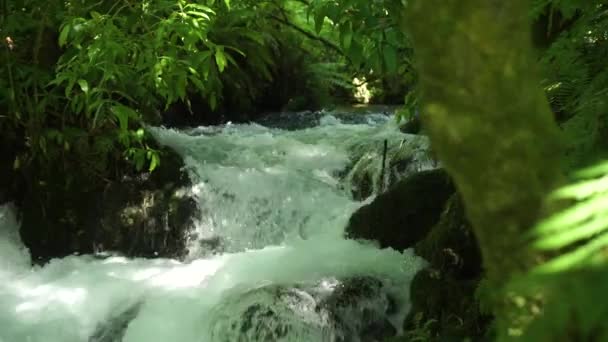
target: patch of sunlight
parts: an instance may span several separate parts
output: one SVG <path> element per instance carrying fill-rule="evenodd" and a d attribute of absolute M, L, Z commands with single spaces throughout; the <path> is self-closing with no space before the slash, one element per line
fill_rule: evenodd
<path fill-rule="evenodd" d="M 355 78 L 353 80 L 353 84 L 355 87 L 354 94 L 353 94 L 356 100 L 361 103 L 365 104 L 369 104 L 369 103 L 371 99 L 371 93 L 367 87 L 367 83 L 364 77 L 360 80 L 361 79 Z"/>

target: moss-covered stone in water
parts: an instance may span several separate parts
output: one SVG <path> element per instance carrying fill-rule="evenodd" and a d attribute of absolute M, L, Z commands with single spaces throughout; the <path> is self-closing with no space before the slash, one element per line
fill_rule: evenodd
<path fill-rule="evenodd" d="M 378 148 L 371 150 L 368 144 L 352 147 L 351 156 L 354 163 L 344 177 L 347 183 L 351 184 L 352 197 L 356 200 L 363 200 L 372 195 L 381 193 L 389 189 L 403 179 L 412 174 L 422 171 L 436 168 L 438 164 L 430 154 L 428 139 L 422 136 L 404 138 L 402 141 L 388 141 L 386 157 L 384 179 L 382 173 L 382 141 L 378 141 Z"/>
<path fill-rule="evenodd" d="M 415 245 L 415 252 L 430 262 L 429 268 L 418 273 L 410 285 L 412 302 L 412 308 L 406 320 L 404 329 L 411 332 L 421 328 L 421 325 L 427 324 L 427 328 L 436 341 L 460 341 L 466 337 L 478 339 L 484 335 L 490 318 L 480 313 L 478 300 L 474 296 L 482 274 L 480 251 L 465 213 L 463 204 L 458 194 L 454 194 L 447 202 L 439 221 L 422 240 Z"/>
<path fill-rule="evenodd" d="M 133 174 L 108 184 L 104 187 L 91 187 L 86 184 L 91 182 L 76 171 L 72 176 L 78 186 L 73 186 L 71 191 L 66 191 L 62 186 L 61 175 L 55 175 L 59 181 L 36 185 L 30 189 L 26 189 L 27 198 L 19 202 L 22 219 L 21 238 L 32 254 L 32 259 L 38 262 L 75 253 L 91 253 L 101 250 L 115 251 L 129 256 L 148 257 L 180 257 L 186 253 L 186 238 L 197 210 L 196 202 L 186 193 L 191 182 L 183 168 L 182 158 L 173 151 L 165 150 L 162 162 L 154 172 Z"/>
<path fill-rule="evenodd" d="M 352 215 L 346 228 L 346 236 L 355 239 L 373 240 L 378 242 L 382 248 L 389 247 L 401 251 L 412 246 L 427 234 L 433 225 L 437 222 L 446 201 L 454 191 L 453 185 L 443 170 L 431 170 L 415 174 L 401 181 L 388 191 L 380 195 L 371 203 L 362 207 Z"/>
<path fill-rule="evenodd" d="M 418 242 L 415 247 L 416 253 L 430 262 L 431 267 L 458 279 L 467 279 L 478 278 L 481 274 L 482 269 L 480 264 L 482 264 L 480 251 L 470 223 L 466 217 L 462 201 L 458 194 L 454 194 L 447 202 L 439 221 L 430 231 L 425 238 Z"/>

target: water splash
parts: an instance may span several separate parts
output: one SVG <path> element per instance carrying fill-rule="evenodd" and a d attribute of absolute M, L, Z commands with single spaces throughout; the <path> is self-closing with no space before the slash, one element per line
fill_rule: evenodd
<path fill-rule="evenodd" d="M 28 254 L 17 238 L 18 223 L 9 207 L 0 207 L 0 342 L 206 341 L 258 341 L 273 336 L 280 341 L 356 341 L 360 337 L 352 335 L 371 313 L 385 317 L 397 331 L 409 306 L 408 284 L 423 262 L 409 251 L 402 253 L 343 239 L 342 234 L 346 220 L 361 203 L 353 200 L 341 177 L 352 162 L 352 147 L 385 140 L 400 141 L 403 137 L 390 121 L 379 122 L 376 118 L 364 124 L 345 124 L 327 117 L 319 126 L 295 131 L 272 129 L 253 124 L 194 129 L 184 132 L 161 129 L 153 130 L 160 142 L 175 148 L 185 159 L 193 177 L 202 210 L 197 238 L 192 238 L 192 251 L 188 261 L 132 259 L 116 256 L 72 256 L 52 261 L 43 267 L 31 267 Z M 369 277 L 381 283 L 382 291 L 362 291 L 370 296 L 341 290 L 360 277 Z M 353 300 L 361 305 L 343 305 Z"/>

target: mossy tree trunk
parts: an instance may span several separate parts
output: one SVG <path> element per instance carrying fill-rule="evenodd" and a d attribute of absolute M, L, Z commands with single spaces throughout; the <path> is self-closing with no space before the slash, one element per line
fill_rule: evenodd
<path fill-rule="evenodd" d="M 423 95 L 422 121 L 430 137 L 434 151 L 454 180 L 462 196 L 481 248 L 488 281 L 494 284 L 502 284 L 516 274 L 526 271 L 534 263 L 537 256 L 521 243 L 523 234 L 543 215 L 545 197 L 560 181 L 560 150 L 558 142 L 558 130 L 546 99 L 539 85 L 532 50 L 530 27 L 527 16 L 528 3 L 524 0 L 415 0 L 410 3 L 406 14 L 408 30 L 413 39 Z"/>

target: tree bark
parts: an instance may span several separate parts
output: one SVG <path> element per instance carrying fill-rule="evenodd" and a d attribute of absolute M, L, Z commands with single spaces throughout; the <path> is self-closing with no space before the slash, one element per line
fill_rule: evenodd
<path fill-rule="evenodd" d="M 559 134 L 547 101 L 539 85 L 532 50 L 530 27 L 527 16 L 527 0 L 415 0 L 410 2 L 406 11 L 407 25 L 414 44 L 422 94 L 422 120 L 432 142 L 432 147 L 454 181 L 463 198 L 468 216 L 471 221 L 482 251 L 484 266 L 490 284 L 502 285 L 514 275 L 527 271 L 535 262 L 538 256 L 522 243 L 522 237 L 545 212 L 544 201 L 547 194 L 558 185 L 561 179 Z"/>

